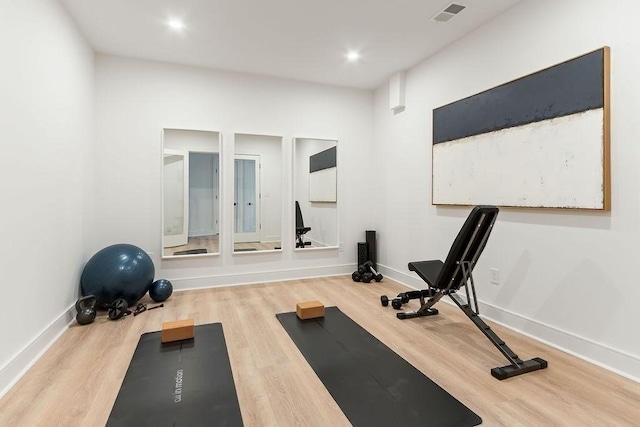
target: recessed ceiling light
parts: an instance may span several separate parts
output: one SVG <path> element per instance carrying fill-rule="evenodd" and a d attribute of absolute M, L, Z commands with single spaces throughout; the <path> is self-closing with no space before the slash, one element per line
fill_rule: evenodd
<path fill-rule="evenodd" d="M 183 21 L 176 19 L 169 19 L 171 20 L 167 21 L 167 25 L 172 29 L 176 31 L 180 31 L 184 29 L 185 27 Z"/>
<path fill-rule="evenodd" d="M 346 56 L 347 60 L 351 62 L 356 62 L 359 58 L 360 60 L 360 56 L 359 52 L 355 51 L 350 51 Z"/>

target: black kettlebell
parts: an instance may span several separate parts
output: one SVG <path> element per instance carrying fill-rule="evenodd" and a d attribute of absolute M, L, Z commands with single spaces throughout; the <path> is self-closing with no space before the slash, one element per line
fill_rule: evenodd
<path fill-rule="evenodd" d="M 86 325 L 91 323 L 95 320 L 96 314 L 95 306 L 96 304 L 96 297 L 92 295 L 88 295 L 78 299 L 75 304 L 76 312 L 77 310 L 76 319 L 77 323 L 81 325 Z"/>
<path fill-rule="evenodd" d="M 77 312 L 79 312 L 83 310 L 83 309 L 90 308 L 94 309 L 96 304 L 97 298 L 93 295 L 88 295 L 80 298 L 76 301 L 75 306 Z"/>
<path fill-rule="evenodd" d="M 86 325 L 91 323 L 95 320 L 96 314 L 96 310 L 92 308 L 86 308 L 81 310 L 81 311 L 77 313 L 76 318 L 77 323 L 81 325 Z"/>

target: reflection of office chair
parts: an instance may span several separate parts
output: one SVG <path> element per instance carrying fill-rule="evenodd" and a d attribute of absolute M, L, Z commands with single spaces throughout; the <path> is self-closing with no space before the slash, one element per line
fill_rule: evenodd
<path fill-rule="evenodd" d="M 296 244 L 296 248 L 303 248 L 308 245 L 311 245 L 311 242 L 303 242 L 302 236 L 312 229 L 309 227 L 305 227 L 300 207 L 298 201 L 295 202 L 296 216 L 296 237 L 297 241 Z"/>

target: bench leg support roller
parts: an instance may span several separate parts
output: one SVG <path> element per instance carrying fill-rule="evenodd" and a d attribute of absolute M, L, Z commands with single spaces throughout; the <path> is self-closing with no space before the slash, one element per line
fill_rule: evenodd
<path fill-rule="evenodd" d="M 325 307 L 321 302 L 317 301 L 309 301 L 297 303 L 296 308 L 296 313 L 298 318 L 302 320 L 318 318 L 324 317 L 325 311 Z"/>
<path fill-rule="evenodd" d="M 162 343 L 166 343 L 194 338 L 194 319 L 184 319 L 175 321 L 165 322 L 162 324 L 161 341 Z"/>

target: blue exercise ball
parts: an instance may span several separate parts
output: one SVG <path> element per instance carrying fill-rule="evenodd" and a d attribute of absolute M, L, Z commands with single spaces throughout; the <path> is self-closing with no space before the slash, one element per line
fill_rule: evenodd
<path fill-rule="evenodd" d="M 151 286 L 155 273 L 153 262 L 146 252 L 140 248 L 130 244 L 115 244 L 101 250 L 91 257 L 85 266 L 81 276 L 81 290 L 83 295 L 94 295 L 96 299 L 96 305 L 101 308 L 105 308 L 118 298 L 124 298 L 129 306 L 133 306 L 144 296 Z"/>
<path fill-rule="evenodd" d="M 156 302 L 162 302 L 167 300 L 171 296 L 173 289 L 172 283 L 166 279 L 160 279 L 152 283 L 149 293 L 150 297 Z"/>

